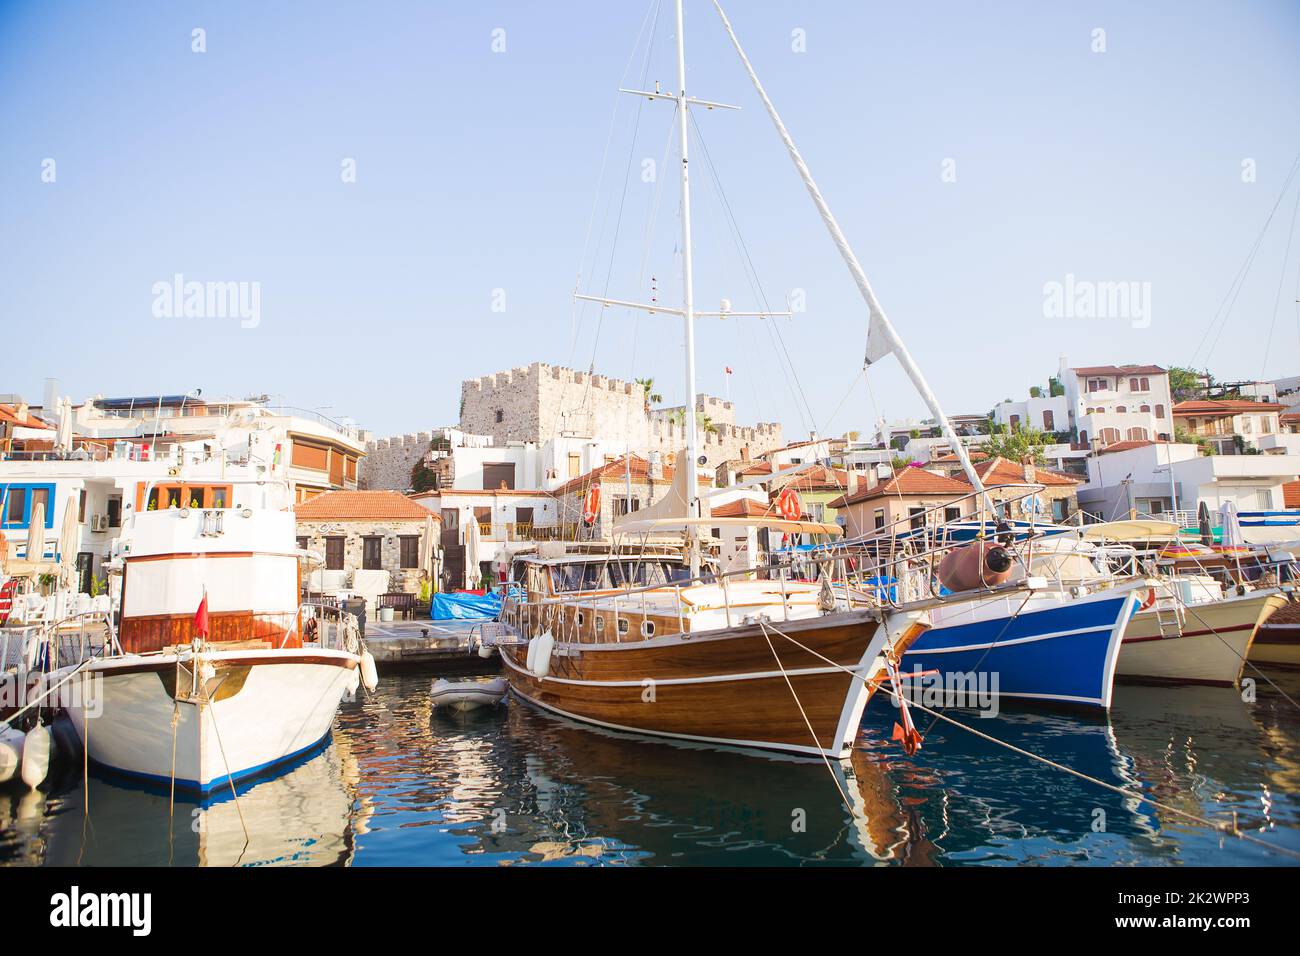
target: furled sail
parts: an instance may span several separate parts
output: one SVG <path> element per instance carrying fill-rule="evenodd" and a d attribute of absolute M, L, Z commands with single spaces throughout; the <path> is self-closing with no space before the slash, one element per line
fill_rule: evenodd
<path fill-rule="evenodd" d="M 691 500 L 698 496 L 698 489 L 689 488 L 691 469 L 679 466 L 674 469 L 673 481 L 668 491 L 662 499 L 646 508 L 635 512 L 630 512 L 616 519 L 613 528 L 614 534 L 624 533 L 630 523 L 642 526 L 647 522 L 681 520 L 694 517 L 690 505 Z M 712 513 L 707 498 L 699 498 L 700 517 L 707 517 Z M 684 453 L 677 455 L 680 462 L 683 457 Z"/>

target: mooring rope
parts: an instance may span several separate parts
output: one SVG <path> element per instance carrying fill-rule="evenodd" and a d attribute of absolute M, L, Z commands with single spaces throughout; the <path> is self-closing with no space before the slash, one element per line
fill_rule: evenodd
<path fill-rule="evenodd" d="M 1290 857 L 1300 860 L 1300 852 L 1276 845 L 1243 832 L 1237 827 L 1235 811 L 1233 825 L 1220 824 L 1200 816 L 1154 799 L 1144 793 L 1125 789 L 1009 743 L 977 730 L 940 712 L 913 701 L 909 704 L 930 715 L 965 730 L 985 740 L 1116 793 L 1185 818 L 1219 832 L 1226 832 L 1245 840 Z M 769 628 L 775 633 L 864 683 L 869 681 L 852 670 L 804 646 L 775 627 L 760 621 L 765 631 Z M 904 692 L 903 688 L 895 686 L 893 691 L 901 697 Z"/>

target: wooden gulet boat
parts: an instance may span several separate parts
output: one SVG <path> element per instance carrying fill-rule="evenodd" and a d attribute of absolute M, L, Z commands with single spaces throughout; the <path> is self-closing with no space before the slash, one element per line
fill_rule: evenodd
<path fill-rule="evenodd" d="M 713 743 L 843 758 L 851 752 L 865 705 L 886 675 L 889 664 L 925 627 L 925 612 L 887 616 L 878 609 L 822 610 L 816 585 L 767 580 L 670 583 L 687 577 L 682 557 L 643 553 L 523 558 L 516 562 L 515 575 L 525 588 L 524 598 L 507 600 L 502 619 L 528 642 L 500 644 L 507 677 L 516 695 L 551 712 L 609 728 Z M 565 582 L 577 579 L 581 589 L 565 592 Z"/>
<path fill-rule="evenodd" d="M 925 608 L 885 609 L 877 602 L 856 606 L 835 596 L 834 588 L 762 579 L 753 574 L 713 578 L 702 568 L 700 530 L 734 520 L 777 526 L 776 522 L 713 518 L 699 493 L 698 467 L 707 463 L 699 450 L 696 416 L 684 415 L 685 448 L 677 467 L 678 489 L 649 516 L 643 511 L 615 523 L 615 536 L 648 531 L 680 530 L 685 538 L 685 556 L 675 568 L 644 556 L 626 563 L 613 557 L 592 562 L 594 576 L 575 587 L 542 560 L 531 560 L 516 579 L 527 593 L 524 601 L 507 600 L 502 619 L 518 637 L 500 644 L 511 689 L 526 701 L 595 725 L 680 738 L 841 758 L 850 753 L 867 700 L 927 624 Z M 696 316 L 775 318 L 788 312 L 754 311 L 699 312 L 695 308 L 689 152 L 692 107 L 735 109 L 687 95 L 683 3 L 675 0 L 676 92 L 625 90 L 638 97 L 675 104 L 680 178 L 682 301 L 681 307 L 574 293 L 577 300 L 684 320 L 685 396 L 696 396 L 694 333 Z M 952 426 L 882 308 L 851 249 L 747 59 L 720 5 L 714 3 L 722 23 L 867 305 L 869 325 L 866 365 L 893 353 L 931 411 L 979 494 L 985 490 Z M 793 521 L 786 530 L 839 534 L 840 528 Z M 906 749 L 913 750 L 920 740 L 904 713 L 902 735 Z"/>

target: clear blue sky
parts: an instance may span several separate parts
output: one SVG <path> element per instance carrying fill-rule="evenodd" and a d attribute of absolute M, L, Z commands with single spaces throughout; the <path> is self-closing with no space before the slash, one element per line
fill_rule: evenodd
<path fill-rule="evenodd" d="M 642 299 L 654 275 L 662 302 L 679 300 L 677 184 L 642 183 L 642 160 L 663 157 L 673 108 L 615 95 L 619 83 L 674 82 L 671 3 L 664 2 L 645 69 L 635 43 L 648 3 L 192 3 L 168 3 L 0 3 L 0 314 L 8 374 L 0 389 L 39 398 L 44 377 L 54 375 L 75 398 L 203 388 L 206 397 L 265 392 L 356 419 L 382 435 L 455 422 L 461 379 L 542 359 L 627 378 L 652 374 L 668 402 L 683 399 L 681 331 L 676 320 L 616 313 L 576 315 L 570 298 L 595 204 L 583 285 L 608 289 L 611 296 Z M 892 317 L 950 412 L 977 412 L 1046 380 L 1064 351 L 1074 363 L 1207 361 L 1197 347 L 1276 200 L 1300 142 L 1300 5 L 1293 3 L 731 3 L 729 15 Z M 781 419 L 795 438 L 811 419 L 833 433 L 923 411 L 891 358 L 850 389 L 862 363 L 866 312 L 708 4 L 687 2 L 688 87 L 697 96 L 741 105 L 742 112 L 701 112 L 697 121 L 769 301 L 801 288 L 808 310 L 779 325 L 800 384 L 781 374 L 772 331 L 750 320 L 700 321 L 699 388 L 721 395 L 728 364 L 741 421 Z M 1295 243 L 1282 270 L 1295 186 L 1278 211 L 1208 363 L 1219 377 L 1300 374 Z M 756 306 L 701 150 L 693 146 L 699 307 Z M 261 325 L 243 330 L 235 319 L 155 319 L 152 286 L 179 273 L 192 280 L 260 282 Z M 1151 327 L 1118 320 L 1044 318 L 1043 283 L 1078 279 L 1151 283 Z M 1268 364 L 1263 353 L 1281 280 L 1283 285 Z M 193 28 L 206 29 L 207 53 L 191 52 Z M 357 182 L 341 182 L 343 159 L 356 159 Z M 1092 53 L 1093 29 L 1105 29 L 1106 52 Z M 41 182 L 44 159 L 56 160 L 56 182 Z M 505 29 L 505 53 L 492 52 L 495 28 Z M 1241 182 L 1245 159 L 1254 160 L 1256 182 Z M 793 30 L 804 30 L 806 52 L 792 51 Z M 947 158 L 955 159 L 956 183 L 940 177 Z M 492 311 L 495 289 L 505 290 L 505 312 Z"/>

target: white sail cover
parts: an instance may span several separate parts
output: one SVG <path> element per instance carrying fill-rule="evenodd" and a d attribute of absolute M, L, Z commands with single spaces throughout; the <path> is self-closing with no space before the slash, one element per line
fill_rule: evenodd
<path fill-rule="evenodd" d="M 635 512 L 630 512 L 616 519 L 613 528 L 614 534 L 626 533 L 631 525 L 637 525 L 636 530 L 641 530 L 648 524 L 669 521 L 682 521 L 693 516 L 690 505 L 692 500 L 698 496 L 698 489 L 688 488 L 690 469 L 679 466 L 674 469 L 674 476 L 671 486 L 663 498 L 646 508 Z M 707 517 L 712 513 L 707 499 L 700 499 L 700 516 Z"/>

